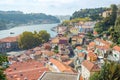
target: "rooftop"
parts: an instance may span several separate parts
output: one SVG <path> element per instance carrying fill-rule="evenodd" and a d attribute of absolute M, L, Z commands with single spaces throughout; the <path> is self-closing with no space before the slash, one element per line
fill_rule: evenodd
<path fill-rule="evenodd" d="M 7 38 L 0 39 L 0 42 L 16 42 L 18 38 L 19 37 L 5 37 Z"/>
<path fill-rule="evenodd" d="M 7 77 L 7 80 L 19 80 L 17 79 L 22 80 L 24 80 L 26 78 L 28 80 L 37 80 L 39 77 L 40 76 L 45 72 L 43 71 L 48 71 L 48 68 L 45 68 L 43 64 L 44 63 L 37 62 L 39 61 L 29 60 L 31 61 L 21 62 L 17 62 L 10 65 L 9 68 L 6 69 L 5 73 Z"/>
<path fill-rule="evenodd" d="M 66 65 L 59 61 L 55 59 L 50 59 L 50 62 L 54 64 L 61 72 L 69 72 L 73 73 L 74 71 L 71 67 Z"/>
<path fill-rule="evenodd" d="M 120 46 L 114 46 L 113 49 L 117 51 L 120 51 Z"/>
<path fill-rule="evenodd" d="M 37 80 L 77 80 L 78 74 L 68 73 L 64 73 L 50 72 L 46 72 L 42 75 L 44 76 L 39 77 L 41 78 Z M 80 78 L 80 80 L 81 80 L 81 79 Z"/>
<path fill-rule="evenodd" d="M 92 72 L 93 71 L 99 71 L 100 69 L 98 65 L 91 62 L 87 60 L 86 60 L 82 62 L 82 65 L 88 69 L 88 71 Z"/>

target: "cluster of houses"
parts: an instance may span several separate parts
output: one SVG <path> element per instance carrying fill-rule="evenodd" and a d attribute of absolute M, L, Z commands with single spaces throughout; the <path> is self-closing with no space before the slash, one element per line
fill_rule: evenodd
<path fill-rule="evenodd" d="M 88 44 L 84 45 L 86 36 L 85 33 L 87 32 L 83 32 L 77 31 L 79 32 L 74 34 L 74 29 L 72 33 L 71 27 L 70 32 L 71 32 L 70 36 L 64 36 L 65 31 L 68 31 L 67 29 L 65 30 L 65 28 L 59 27 L 60 31 L 56 37 L 50 39 L 50 41 L 34 48 L 27 50 L 23 51 L 23 53 L 18 55 L 14 55 L 8 56 L 10 66 L 9 64 L 9 66 L 4 73 L 6 74 L 8 80 L 89 80 L 90 76 L 92 76 L 95 72 L 99 72 L 104 64 L 105 60 L 120 62 L 120 46 L 113 46 L 112 48 L 112 42 L 98 38 L 94 39 L 94 40 L 89 42 Z M 17 49 L 18 47 L 17 41 L 17 37 L 12 37 L 10 38 L 5 38 L 0 40 L 1 42 L 1 44 L 0 45 L 5 44 L 5 48 L 3 47 L 0 48 L 0 49 L 4 48 L 6 51 L 5 52 L 10 50 Z M 7 47 L 8 46 L 9 50 L 6 49 Z M 55 51 L 56 49 L 57 46 L 57 52 Z M 14 48 L 12 47 L 13 45 L 14 47 Z M 88 31 L 89 32 L 90 28 Z M 16 42 L 16 46 L 15 44 Z"/>
<path fill-rule="evenodd" d="M 19 49 L 17 39 L 18 41 L 19 36 L 15 36 L 17 37 L 8 37 L 1 39 L 0 40 L 0 52 L 4 53 L 5 52 L 16 50 L 18 50 Z"/>

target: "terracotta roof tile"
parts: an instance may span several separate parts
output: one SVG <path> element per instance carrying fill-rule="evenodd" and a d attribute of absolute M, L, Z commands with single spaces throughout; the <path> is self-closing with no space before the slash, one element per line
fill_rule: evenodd
<path fill-rule="evenodd" d="M 95 42 L 91 42 L 90 41 L 89 46 L 95 46 Z"/>
<path fill-rule="evenodd" d="M 63 72 L 73 72 L 73 69 L 71 67 L 64 64 L 59 61 L 54 59 L 50 59 L 50 62 L 57 66 L 60 71 Z"/>
<path fill-rule="evenodd" d="M 97 59 L 97 55 L 96 54 L 92 52 L 88 52 L 87 56 L 88 55 L 90 57 L 96 57 Z"/>
<path fill-rule="evenodd" d="M 120 46 L 114 46 L 113 49 L 117 51 L 120 51 Z"/>
<path fill-rule="evenodd" d="M 99 71 L 101 69 L 98 67 L 99 66 L 87 60 L 86 60 L 82 62 L 82 65 L 87 68 L 90 72 L 95 71 Z"/>
<path fill-rule="evenodd" d="M 18 38 L 19 37 L 5 37 L 7 38 L 0 39 L 0 42 L 16 42 Z"/>
<path fill-rule="evenodd" d="M 11 65 L 10 66 L 10 67 L 6 69 L 5 73 L 7 77 L 8 80 L 24 80 L 26 78 L 29 80 L 36 80 L 42 75 L 44 71 L 48 71 L 48 68 L 45 68 L 43 64 L 44 63 L 36 62 L 38 61 L 29 60 L 31 61 L 22 62 L 18 62 L 14 63 Z"/>

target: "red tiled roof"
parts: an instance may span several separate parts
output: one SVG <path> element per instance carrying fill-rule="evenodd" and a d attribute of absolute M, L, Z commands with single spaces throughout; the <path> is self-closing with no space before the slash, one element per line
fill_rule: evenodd
<path fill-rule="evenodd" d="M 106 45 L 104 46 L 110 46 L 112 44 L 109 42 L 98 38 L 94 39 L 96 40 L 103 43 L 104 44 Z"/>
<path fill-rule="evenodd" d="M 72 63 L 73 61 L 74 60 L 71 60 L 63 62 L 64 64 L 68 65 Z"/>
<path fill-rule="evenodd" d="M 91 57 L 96 57 L 97 59 L 97 55 L 96 54 L 92 52 L 88 52 L 88 54 L 87 55 Z"/>
<path fill-rule="evenodd" d="M 54 59 L 50 59 L 50 62 L 54 64 L 54 66 L 55 64 L 57 68 L 62 72 L 73 72 L 73 69 L 71 67 L 64 64 L 59 61 Z"/>
<path fill-rule="evenodd" d="M 98 65 L 91 62 L 87 60 L 86 60 L 82 62 L 82 65 L 87 68 L 90 72 L 95 71 L 99 71 L 100 69 Z"/>
<path fill-rule="evenodd" d="M 10 67 L 6 69 L 5 73 L 7 77 L 8 80 L 24 80 L 26 78 L 29 80 L 36 80 L 44 73 L 42 72 L 48 71 L 48 68 L 45 68 L 43 64 L 44 63 L 36 62 L 38 61 L 29 60 L 31 61 L 22 62 L 18 62 L 14 63 L 11 65 L 10 66 Z"/>
<path fill-rule="evenodd" d="M 18 38 L 19 37 L 5 37 L 7 38 L 0 39 L 0 42 L 16 42 Z"/>
<path fill-rule="evenodd" d="M 114 46 L 113 49 L 117 51 L 120 51 L 120 46 Z"/>
<path fill-rule="evenodd" d="M 96 48 L 103 49 L 103 50 L 107 50 L 111 47 L 107 46 L 96 46 Z"/>
<path fill-rule="evenodd" d="M 90 41 L 89 46 L 95 46 L 95 42 L 91 42 Z"/>

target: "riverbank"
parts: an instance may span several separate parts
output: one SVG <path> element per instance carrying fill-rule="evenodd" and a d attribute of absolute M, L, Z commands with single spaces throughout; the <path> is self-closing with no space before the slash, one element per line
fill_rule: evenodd
<path fill-rule="evenodd" d="M 51 28 L 58 26 L 58 23 L 54 24 L 45 24 L 33 25 L 29 25 L 25 26 L 27 25 L 21 26 L 17 26 L 13 28 L 5 30 L 0 30 L 0 39 L 7 37 L 11 37 L 16 36 L 21 34 L 25 31 L 29 31 L 34 32 L 35 31 L 39 32 L 41 30 L 46 30 L 49 34 L 50 32 L 51 37 L 55 37 L 57 34 L 57 32 L 52 31 Z M 15 34 L 10 34 L 12 32 Z"/>

